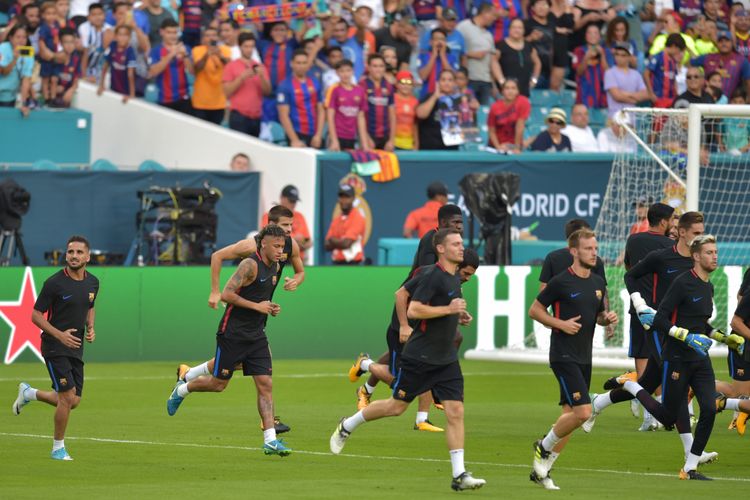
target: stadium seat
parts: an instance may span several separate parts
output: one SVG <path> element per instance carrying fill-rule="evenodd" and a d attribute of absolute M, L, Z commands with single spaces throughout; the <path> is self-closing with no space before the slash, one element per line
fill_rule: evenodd
<path fill-rule="evenodd" d="M 90 170 L 95 171 L 118 171 L 117 166 L 113 163 L 106 159 L 99 159 L 94 162 L 90 165 Z"/>
<path fill-rule="evenodd" d="M 167 171 L 167 168 L 161 164 L 155 161 L 151 160 L 145 160 L 138 166 L 138 171 Z"/>
<path fill-rule="evenodd" d="M 270 122 L 270 129 L 272 140 L 274 144 L 282 145 L 286 146 L 287 142 L 286 135 L 280 123 L 273 121 Z"/>
<path fill-rule="evenodd" d="M 561 91 L 560 96 L 560 105 L 564 107 L 571 107 L 575 104 L 576 98 L 576 94 L 575 90 L 568 90 L 566 89 Z"/>
<path fill-rule="evenodd" d="M 608 116 L 608 112 L 606 108 L 598 109 L 593 108 L 589 110 L 589 122 L 591 127 L 599 129 L 606 125 L 607 120 Z"/>
<path fill-rule="evenodd" d="M 31 170 L 42 170 L 57 171 L 62 170 L 60 166 L 50 160 L 45 159 L 41 159 L 36 161 L 32 164 Z"/>
<path fill-rule="evenodd" d="M 157 103 L 158 99 L 158 88 L 153 84 L 148 84 L 145 89 L 144 94 L 144 99 L 149 102 L 153 103 Z"/>
<path fill-rule="evenodd" d="M 555 107 L 561 104 L 563 97 L 560 93 L 549 90 L 542 90 L 532 89 L 530 93 L 530 100 L 533 107 Z"/>

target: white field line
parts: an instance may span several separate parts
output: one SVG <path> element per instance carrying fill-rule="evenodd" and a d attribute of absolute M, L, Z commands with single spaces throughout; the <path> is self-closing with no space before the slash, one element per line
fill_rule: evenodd
<path fill-rule="evenodd" d="M 193 448 L 253 451 L 261 451 L 263 448 L 225 445 L 214 445 L 194 443 L 174 443 L 154 441 L 113 439 L 109 438 L 83 437 L 69 437 L 65 439 L 114 444 L 157 446 Z M 639 476 L 648 477 L 659 477 L 676 479 L 676 473 L 639 472 L 618 470 L 568 467 L 556 467 L 556 470 L 564 470 L 615 475 Z M 451 463 L 449 460 L 429 458 L 411 457 L 382 456 L 351 454 L 342 454 L 339 456 L 349 458 L 375 460 L 396 460 L 410 462 Z M 469 464 L 474 465 L 505 468 L 520 468 L 531 469 L 531 464 L 510 464 L 494 462 L 479 462 L 473 461 Z M 44 439 L 50 439 L 50 436 L 37 434 L 0 432 L 0 436 L 15 438 Z M 293 454 L 335 457 L 330 453 L 294 449 Z M 712 477 L 717 480 L 739 482 L 750 482 L 750 478 Z"/>

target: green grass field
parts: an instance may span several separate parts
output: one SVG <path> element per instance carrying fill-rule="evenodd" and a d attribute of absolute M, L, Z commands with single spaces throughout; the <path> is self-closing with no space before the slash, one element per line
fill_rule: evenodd
<path fill-rule="evenodd" d="M 89 364 L 83 402 L 73 413 L 65 443 L 75 462 L 50 461 L 53 408 L 38 402 L 26 406 L 18 418 L 10 412 L 20 379 L 40 388 L 50 387 L 42 364 L 5 365 L 0 371 L 0 393 L 3 399 L 0 415 L 0 498 L 72 497 L 85 498 L 195 498 L 239 496 L 246 498 L 342 498 L 405 497 L 434 499 L 457 495 L 449 489 L 451 471 L 443 434 L 412 431 L 415 405 L 403 417 L 371 422 L 359 428 L 348 441 L 344 456 L 333 456 L 328 449 L 328 439 L 340 417 L 355 412 L 354 387 L 345 376 L 349 361 L 277 361 L 274 368 L 276 412 L 294 429 L 283 437 L 295 451 L 291 457 L 264 456 L 252 380 L 237 376 L 223 394 L 190 394 L 175 417 L 168 417 L 164 404 L 172 388 L 175 363 Z M 545 432 L 557 416 L 557 387 L 547 366 L 464 361 L 466 380 L 466 467 L 489 482 L 484 489 L 460 494 L 488 498 L 665 498 L 744 497 L 750 484 L 747 460 L 750 439 L 726 430 L 730 412 L 719 415 L 708 449 L 720 452 L 719 462 L 702 467 L 703 473 L 723 481 L 710 483 L 679 481 L 676 475 L 682 464 L 682 447 L 675 432 L 637 433 L 640 421 L 633 418 L 626 403 L 607 410 L 589 436 L 578 430 L 554 468 L 553 476 L 561 491 L 545 491 L 528 480 L 532 455 L 531 442 Z M 610 371 L 595 370 L 591 386 L 598 388 Z M 446 419 L 434 408 L 430 419 L 439 426 Z M 716 372 L 723 377 L 727 369 L 719 361 Z M 387 388 L 381 386 L 375 396 L 387 397 Z"/>

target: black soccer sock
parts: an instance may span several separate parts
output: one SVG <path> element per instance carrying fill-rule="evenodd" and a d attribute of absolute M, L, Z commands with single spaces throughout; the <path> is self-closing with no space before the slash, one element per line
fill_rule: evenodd
<path fill-rule="evenodd" d="M 636 397 L 643 406 L 649 413 L 666 427 L 671 427 L 674 423 L 675 419 L 665 408 L 662 404 L 653 399 L 653 397 L 644 388 L 637 393 Z"/>
<path fill-rule="evenodd" d="M 613 404 L 616 404 L 621 402 L 628 401 L 634 399 L 633 395 L 621 388 L 619 389 L 615 389 L 609 392 L 609 396 Z"/>

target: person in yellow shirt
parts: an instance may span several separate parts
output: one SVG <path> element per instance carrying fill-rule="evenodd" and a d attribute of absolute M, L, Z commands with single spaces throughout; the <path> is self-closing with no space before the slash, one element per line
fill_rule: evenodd
<path fill-rule="evenodd" d="M 657 21 L 654 33 L 658 33 L 653 40 L 649 53 L 650 56 L 656 55 L 664 50 L 666 46 L 666 41 L 670 34 L 677 33 L 684 39 L 686 47 L 682 62 L 683 65 L 687 65 L 690 59 L 698 55 L 693 38 L 682 32 L 683 19 L 677 12 L 670 10 L 663 10 Z"/>
<path fill-rule="evenodd" d="M 195 116 L 199 118 L 217 124 L 223 122 L 227 100 L 222 87 L 222 79 L 224 66 L 231 61 L 231 48 L 218 45 L 218 31 L 212 27 L 206 27 L 203 36 L 202 45 L 192 48 L 192 54 L 195 70 L 195 77 L 192 104 Z"/>

